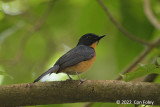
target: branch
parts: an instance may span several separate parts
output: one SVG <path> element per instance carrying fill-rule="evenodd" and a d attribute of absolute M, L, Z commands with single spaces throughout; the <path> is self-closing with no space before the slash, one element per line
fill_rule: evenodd
<path fill-rule="evenodd" d="M 153 13 L 151 8 L 150 5 L 150 0 L 144 0 L 144 11 L 149 21 L 151 22 L 153 26 L 159 30 L 160 30 L 160 23 L 159 22 Z"/>
<path fill-rule="evenodd" d="M 130 39 L 138 42 L 145 45 L 150 45 L 150 43 L 148 41 L 137 38 L 135 35 L 131 34 L 117 22 L 109 11 L 107 7 L 106 7 L 102 1 L 103 0 L 97 0 L 99 4 L 104 10 L 106 14 L 107 14 L 109 18 L 113 23 L 119 30 L 120 31 L 127 37 Z"/>
<path fill-rule="evenodd" d="M 117 100 L 130 100 L 133 104 L 135 100 L 137 101 L 141 101 L 145 100 L 154 101 L 154 105 L 160 105 L 160 84 L 151 83 L 139 82 L 126 82 L 113 80 L 88 80 L 86 81 L 80 85 L 79 86 L 79 81 L 73 81 L 53 82 L 38 83 L 32 84 L 34 83 L 26 84 L 21 84 L 11 85 L 1 86 L 0 89 L 0 106 L 17 106 L 36 105 L 55 104 L 66 103 L 87 102 L 111 102 L 116 103 Z"/>

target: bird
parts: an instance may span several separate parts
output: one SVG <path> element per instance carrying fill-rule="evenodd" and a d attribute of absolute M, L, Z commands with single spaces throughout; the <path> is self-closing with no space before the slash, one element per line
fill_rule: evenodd
<path fill-rule="evenodd" d="M 55 74 L 62 73 L 66 73 L 71 81 L 72 80 L 73 80 L 70 75 L 77 75 L 80 81 L 80 82 L 84 82 L 85 80 L 81 79 L 79 75 L 80 74 L 87 71 L 91 66 L 95 60 L 96 58 L 96 51 L 95 49 L 99 42 L 105 35 L 99 36 L 95 34 L 91 33 L 86 33 L 88 34 L 84 34 L 79 40 L 77 45 L 72 49 L 60 57 L 53 66 L 41 75 L 36 79 L 35 79 L 33 83 L 37 82 L 46 75 L 48 74 L 57 73 Z"/>

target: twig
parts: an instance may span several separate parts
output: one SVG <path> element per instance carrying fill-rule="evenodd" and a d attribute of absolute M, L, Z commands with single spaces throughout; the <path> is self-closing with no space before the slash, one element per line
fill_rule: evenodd
<path fill-rule="evenodd" d="M 152 82 L 157 78 L 158 74 L 151 74 L 147 75 L 144 79 L 143 82 Z"/>
<path fill-rule="evenodd" d="M 146 76 L 145 77 L 142 81 L 145 82 L 153 82 L 158 76 L 158 74 L 150 74 Z M 157 66 L 159 66 L 157 62 L 157 58 L 156 60 L 155 58 L 153 63 Z"/>
<path fill-rule="evenodd" d="M 109 18 L 113 23 L 119 30 L 120 31 L 127 37 L 130 39 L 131 39 L 145 45 L 150 45 L 150 41 L 149 43 L 148 41 L 137 38 L 135 35 L 131 34 L 117 22 L 111 14 L 108 9 L 104 4 L 102 1 L 103 0 L 97 0 L 99 4 L 104 10 L 106 14 L 107 14 Z"/>
<path fill-rule="evenodd" d="M 143 4 L 144 2 L 144 11 L 148 19 L 152 24 L 153 26 L 159 30 L 160 30 L 160 23 L 159 22 L 153 13 L 151 8 L 150 5 L 150 0 L 144 0 Z"/>
<path fill-rule="evenodd" d="M 117 99 L 118 101 L 119 99 L 120 103 L 125 99 L 129 99 L 133 104 L 135 100 L 140 101 L 146 100 L 147 101 L 154 101 L 153 105 L 160 105 L 160 97 L 159 99 L 160 93 L 160 84 L 151 83 L 139 82 L 128 82 L 112 80 L 88 80 L 83 83 L 83 84 L 79 85 L 79 81 L 58 81 L 52 82 L 38 83 L 32 84 L 34 83 L 26 84 L 20 84 L 12 85 L 0 86 L 0 106 L 24 106 L 35 105 L 56 104 L 66 103 L 87 102 L 111 102 L 116 103 Z"/>
<path fill-rule="evenodd" d="M 160 42 L 160 38 L 156 40 L 152 43 L 152 44 L 147 47 L 147 49 L 142 52 L 139 56 L 140 57 L 135 58 L 137 59 L 132 62 L 134 63 L 130 63 L 132 64 L 122 73 L 122 75 L 126 73 L 131 72 L 133 68 L 145 58 L 154 48 L 158 46 Z M 119 76 L 115 79 L 118 80 L 123 79 L 121 78 L 123 77 Z"/>
<path fill-rule="evenodd" d="M 146 56 L 146 54 L 147 56 L 150 51 L 151 53 L 152 48 L 150 47 L 146 49 L 139 55 L 140 56 L 136 58 L 131 64 L 131 65 L 128 66 L 126 70 L 122 73 L 121 74 L 123 75 L 129 72 L 131 72 L 134 67 L 138 65 L 137 64 L 141 62 Z M 123 77 L 119 76 L 115 79 L 117 80 L 121 80 L 122 78 Z"/>

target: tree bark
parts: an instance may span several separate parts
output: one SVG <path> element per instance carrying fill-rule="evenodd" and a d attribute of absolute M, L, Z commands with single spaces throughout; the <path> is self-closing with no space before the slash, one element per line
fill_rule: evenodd
<path fill-rule="evenodd" d="M 143 82 L 128 82 L 113 80 L 88 80 L 83 83 L 79 85 L 79 81 L 71 81 L 45 82 L 37 83 L 33 84 L 33 83 L 26 84 L 22 84 L 8 85 L 0 86 L 0 107 L 3 106 L 16 106 L 35 105 L 56 104 L 65 103 L 86 102 L 111 102 L 116 103 L 117 100 L 120 100 L 122 103 L 122 100 L 130 100 L 132 104 L 133 104 L 135 100 L 138 101 L 144 101 L 142 100 L 150 101 L 154 101 L 154 105 L 160 105 L 160 84 L 151 83 Z"/>

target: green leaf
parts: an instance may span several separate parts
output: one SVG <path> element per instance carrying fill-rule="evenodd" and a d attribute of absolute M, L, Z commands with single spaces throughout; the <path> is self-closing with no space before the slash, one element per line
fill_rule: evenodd
<path fill-rule="evenodd" d="M 148 64 L 144 65 L 142 67 L 142 65 L 133 72 L 127 73 L 121 77 L 125 80 L 126 82 L 127 80 L 127 82 L 140 77 L 153 73 L 160 74 L 160 68 L 157 68 L 157 66 L 153 64 Z"/>
<path fill-rule="evenodd" d="M 14 78 L 5 72 L 1 71 L 0 70 L 0 75 L 6 76 L 12 79 Z"/>
<path fill-rule="evenodd" d="M 158 57 L 157 60 L 158 65 L 160 65 L 160 57 Z"/>

